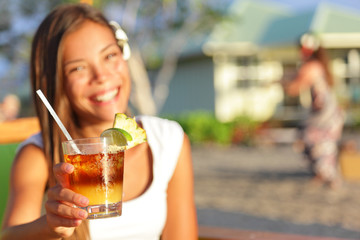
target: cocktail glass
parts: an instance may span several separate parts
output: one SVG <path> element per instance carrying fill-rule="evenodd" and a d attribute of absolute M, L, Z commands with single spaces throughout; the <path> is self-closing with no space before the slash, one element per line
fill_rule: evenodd
<path fill-rule="evenodd" d="M 74 169 L 73 173 L 69 175 L 69 188 L 75 192 L 81 194 L 89 199 L 89 205 L 85 209 L 88 213 L 88 219 L 95 219 L 121 216 L 122 211 L 123 181 L 124 157 L 124 146 L 120 146 L 113 144 L 112 138 L 102 137 L 88 138 L 78 139 L 62 142 L 64 157 L 64 161 L 73 165 Z"/>

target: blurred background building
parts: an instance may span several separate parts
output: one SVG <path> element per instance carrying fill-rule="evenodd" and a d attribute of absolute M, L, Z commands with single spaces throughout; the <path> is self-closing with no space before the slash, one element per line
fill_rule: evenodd
<path fill-rule="evenodd" d="M 350 107 L 359 102 L 359 87 L 360 63 L 359 59 L 360 35 L 360 15 L 359 9 L 350 8 L 341 1 L 323 1 L 311 8 L 295 11 L 285 7 L 281 2 L 259 1 L 247 1 L 235 1 L 228 10 L 233 17 L 230 21 L 223 21 L 216 25 L 204 47 L 204 52 L 213 58 L 214 65 L 215 109 L 216 116 L 220 119 L 226 121 L 234 119 L 238 115 L 249 115 L 258 120 L 279 119 L 286 121 L 292 121 L 302 118 L 302 108 L 308 106 L 306 91 L 297 99 L 290 99 L 284 93 L 279 81 L 290 80 L 295 75 L 300 58 L 298 42 L 301 35 L 307 32 L 311 32 L 318 35 L 323 45 L 328 51 L 333 72 L 335 76 L 337 94 L 344 107 Z"/>

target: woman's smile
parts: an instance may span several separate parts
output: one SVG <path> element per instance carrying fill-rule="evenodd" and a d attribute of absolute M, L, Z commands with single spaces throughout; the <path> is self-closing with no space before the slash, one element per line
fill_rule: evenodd
<path fill-rule="evenodd" d="M 96 94 L 91 96 L 90 99 L 92 102 L 99 103 L 105 103 L 110 102 L 114 100 L 118 97 L 119 93 L 119 88 L 114 88 L 116 89 L 113 89 Z"/>

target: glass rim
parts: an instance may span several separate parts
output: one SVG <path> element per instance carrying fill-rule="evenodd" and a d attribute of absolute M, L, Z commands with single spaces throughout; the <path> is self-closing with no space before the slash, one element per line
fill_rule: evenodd
<path fill-rule="evenodd" d="M 69 140 L 62 141 L 62 144 L 73 144 L 75 143 L 77 145 L 81 144 L 82 145 L 98 144 L 100 143 L 102 144 L 106 141 L 102 140 L 107 138 L 109 137 L 90 137 L 88 138 L 81 138 Z"/>

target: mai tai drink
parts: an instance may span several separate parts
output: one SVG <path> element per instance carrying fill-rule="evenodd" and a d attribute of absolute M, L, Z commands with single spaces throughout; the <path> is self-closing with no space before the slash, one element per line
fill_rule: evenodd
<path fill-rule="evenodd" d="M 74 169 L 73 173 L 69 175 L 69 188 L 75 192 L 87 197 L 89 200 L 89 205 L 84 209 L 88 211 L 88 219 L 97 219 L 117 216 L 121 216 L 122 208 L 124 156 L 124 146 L 120 146 L 113 143 L 112 139 L 105 137 L 88 138 L 66 141 L 62 143 L 64 155 L 64 161 L 73 165 Z"/>

